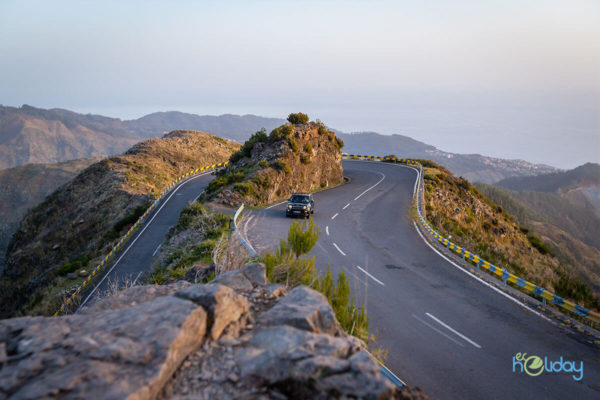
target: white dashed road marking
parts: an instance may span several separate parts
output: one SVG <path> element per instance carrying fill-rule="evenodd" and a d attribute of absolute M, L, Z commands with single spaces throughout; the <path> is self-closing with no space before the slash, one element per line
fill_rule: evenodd
<path fill-rule="evenodd" d="M 346 254 L 340 249 L 336 243 L 333 243 L 333 245 L 342 255 L 346 256 Z"/>
<path fill-rule="evenodd" d="M 430 313 L 426 313 L 426 315 L 435 321 L 464 340 L 471 344 L 477 348 L 481 349 L 481 346 L 475 342 L 464 335 L 455 330 L 431 314 Z"/>
<path fill-rule="evenodd" d="M 383 286 L 385 286 L 385 284 L 381 281 L 376 278 L 364 269 L 361 267 L 357 265 L 356 267 L 376 282 Z"/>
<path fill-rule="evenodd" d="M 331 217 L 331 220 L 335 219 L 338 215 L 338 213 L 337 213 Z"/>

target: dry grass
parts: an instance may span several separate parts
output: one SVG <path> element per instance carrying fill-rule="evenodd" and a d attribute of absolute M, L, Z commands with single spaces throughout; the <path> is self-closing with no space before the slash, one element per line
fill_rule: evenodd
<path fill-rule="evenodd" d="M 250 261 L 251 257 L 248 251 L 246 250 L 241 241 L 239 231 L 228 234 L 224 234 L 217 242 L 213 250 L 212 257 L 215 267 L 215 275 L 219 275 L 229 271 L 241 269 L 246 264 Z"/>

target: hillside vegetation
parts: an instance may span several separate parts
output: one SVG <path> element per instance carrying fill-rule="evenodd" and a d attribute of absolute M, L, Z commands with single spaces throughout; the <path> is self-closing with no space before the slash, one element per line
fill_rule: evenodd
<path fill-rule="evenodd" d="M 87 158 L 58 163 L 46 164 L 29 164 L 0 171 L 0 272 L 4 264 L 5 252 L 12 235 L 18 229 L 19 223 L 29 209 L 39 204 L 46 196 L 71 179 L 88 166 L 100 160 L 99 158 Z"/>
<path fill-rule="evenodd" d="M 67 274 L 97 263 L 98 259 L 109 251 L 116 239 L 127 230 L 144 211 L 165 186 L 177 177 L 193 169 L 225 161 L 240 145 L 205 133 L 190 131 L 174 131 L 160 139 L 151 139 L 135 146 L 123 155 L 103 160 L 88 167 L 75 178 L 53 193 L 26 215 L 8 247 L 5 268 L 0 279 L 0 311 L 2 316 L 12 315 L 20 308 L 22 313 L 43 314 L 53 313 L 60 303 L 62 291 L 78 282 L 66 279 Z"/>
<path fill-rule="evenodd" d="M 600 293 L 600 206 L 596 205 L 596 198 L 592 195 L 597 190 L 600 179 L 600 165 L 587 164 L 574 170 L 548 175 L 541 175 L 535 178 L 508 180 L 499 183 L 502 187 L 477 184 L 478 189 L 496 203 L 501 205 L 514 216 L 518 223 L 529 228 L 547 244 L 554 254 L 574 273 L 581 279 L 592 286 L 595 292 Z M 511 187 L 518 190 L 505 189 Z"/>
<path fill-rule="evenodd" d="M 268 204 L 288 197 L 294 192 L 309 192 L 341 183 L 343 178 L 341 149 L 344 143 L 321 123 L 310 122 L 296 125 L 290 124 L 283 125 L 268 133 L 264 130 L 258 131 L 244 144 L 240 150 L 231 156 L 229 166 L 219 172 L 217 178 L 210 183 L 207 190 L 206 199 L 232 206 L 236 206 L 242 203 L 253 206 Z"/>
<path fill-rule="evenodd" d="M 578 271 L 574 271 L 558 259 L 551 248 L 526 227 L 519 225 L 514 217 L 509 214 L 503 207 L 491 201 L 465 179 L 456 177 L 444 168 L 432 162 L 424 161 L 425 203 L 427 218 L 443 236 L 452 236 L 452 241 L 474 252 L 486 260 L 519 276 L 546 288 L 565 298 L 584 306 L 598 310 L 600 306 L 600 297 L 576 275 Z"/>

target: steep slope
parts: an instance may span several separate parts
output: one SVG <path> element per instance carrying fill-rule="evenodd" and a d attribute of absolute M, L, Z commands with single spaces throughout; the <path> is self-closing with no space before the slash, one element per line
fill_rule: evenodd
<path fill-rule="evenodd" d="M 29 209 L 37 205 L 49 194 L 74 177 L 81 171 L 93 163 L 98 162 L 100 158 L 88 158 L 51 164 L 29 164 L 0 171 L 0 272 L 4 264 L 4 258 L 6 249 L 13 233 L 17 230 L 19 223 Z"/>
<path fill-rule="evenodd" d="M 236 206 L 242 203 L 254 206 L 267 204 L 278 200 L 285 199 L 295 192 L 308 192 L 341 183 L 343 179 L 341 149 L 344 143 L 321 123 L 310 123 L 295 125 L 287 124 L 274 129 L 268 136 L 264 130 L 256 133 L 246 142 L 240 151 L 231 156 L 231 163 L 227 168 L 220 171 L 217 178 L 211 182 L 207 190 L 207 199 L 228 205 Z"/>
<path fill-rule="evenodd" d="M 225 161 L 240 145 L 205 133 L 190 131 L 174 131 L 160 139 L 151 139 L 135 146 L 122 155 L 93 164 L 72 180 L 46 198 L 44 202 L 29 212 L 7 248 L 6 265 L 0 280 L 0 311 L 3 316 L 10 315 L 23 306 L 22 311 L 30 313 L 47 313 L 52 311 L 60 300 L 53 297 L 69 283 L 63 275 L 87 266 L 110 249 L 113 243 L 144 211 L 152 200 L 174 178 L 195 168 Z M 51 290 L 43 290 L 51 285 Z"/>
<path fill-rule="evenodd" d="M 432 146 L 402 135 L 383 135 L 372 132 L 362 132 L 349 134 L 339 133 L 346 145 L 345 152 L 352 153 L 384 156 L 390 154 L 395 154 L 402 157 L 429 159 L 447 168 L 455 174 L 471 181 L 477 181 L 487 183 L 492 183 L 508 177 L 517 176 L 527 176 L 548 173 L 556 171 L 554 167 L 538 164 L 532 164 L 522 160 L 511 160 L 488 157 L 477 154 L 460 154 L 444 152 Z"/>
<path fill-rule="evenodd" d="M 545 241 L 563 262 L 582 279 L 594 286 L 595 291 L 600 291 L 600 208 L 596 204 L 596 199 L 588 194 L 597 190 L 600 179 L 600 172 L 598 166 L 593 164 L 587 164 L 573 170 L 562 173 L 522 179 L 513 179 L 500 182 L 503 186 L 476 185 L 485 195 L 511 212 L 519 223 L 530 228 Z M 512 190 L 504 188 L 509 187 L 522 190 Z"/>
<path fill-rule="evenodd" d="M 519 276 L 543 286 L 563 297 L 574 301 L 582 305 L 598 310 L 600 306 L 599 292 L 591 289 L 585 282 L 593 282 L 597 286 L 600 281 L 600 277 L 597 271 L 583 269 L 573 270 L 571 264 L 566 264 L 537 236 L 529 232 L 527 228 L 519 226 L 514 217 L 501 206 L 490 200 L 463 178 L 456 178 L 447 170 L 431 162 L 425 162 L 425 199 L 427 218 L 444 236 L 452 235 L 452 241 L 473 251 L 485 259 Z M 513 208 L 518 213 L 527 212 L 522 206 Z M 563 241 L 556 246 L 562 248 L 567 244 Z"/>

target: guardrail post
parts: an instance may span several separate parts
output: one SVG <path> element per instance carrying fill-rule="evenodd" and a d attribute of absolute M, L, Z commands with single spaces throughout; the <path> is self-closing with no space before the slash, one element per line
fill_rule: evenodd
<path fill-rule="evenodd" d="M 546 298 L 542 298 L 542 302 L 543 306 L 546 306 Z"/>
<path fill-rule="evenodd" d="M 479 258 L 479 260 L 477 264 L 477 268 L 479 272 L 480 269 L 480 265 L 482 264 L 481 258 Z"/>
<path fill-rule="evenodd" d="M 506 273 L 507 272 L 505 268 L 503 266 L 502 270 L 503 276 L 503 282 L 505 287 L 507 284 L 507 277 L 505 277 Z"/>

